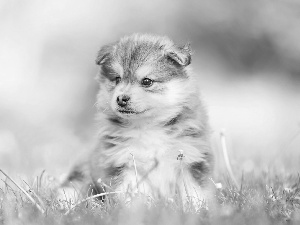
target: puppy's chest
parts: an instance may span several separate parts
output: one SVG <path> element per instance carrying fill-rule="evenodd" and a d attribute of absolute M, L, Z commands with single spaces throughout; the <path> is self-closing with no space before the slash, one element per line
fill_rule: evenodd
<path fill-rule="evenodd" d="M 137 165 L 143 165 L 143 166 L 152 164 L 157 161 L 165 163 L 175 161 L 179 151 L 179 146 L 176 145 L 177 140 L 163 130 L 157 129 L 143 129 L 136 129 L 128 130 L 118 134 L 119 136 L 115 139 L 119 140 L 113 148 L 104 149 L 107 154 L 109 161 L 114 161 L 114 164 L 118 165 L 125 164 L 132 164 L 134 156 Z"/>
<path fill-rule="evenodd" d="M 126 144 L 128 146 L 128 150 L 135 156 L 136 160 L 143 162 L 151 159 L 156 158 L 157 160 L 166 159 L 171 156 L 174 151 L 175 153 L 174 144 L 175 140 L 172 136 L 167 134 L 162 130 L 155 129 L 151 130 L 143 129 L 145 130 L 134 130 L 129 133 L 130 136 Z"/>

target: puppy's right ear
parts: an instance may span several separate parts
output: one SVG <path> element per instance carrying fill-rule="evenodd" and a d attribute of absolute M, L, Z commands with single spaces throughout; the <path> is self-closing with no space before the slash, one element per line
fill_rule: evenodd
<path fill-rule="evenodd" d="M 170 49 L 167 50 L 166 53 L 169 58 L 177 64 L 184 67 L 189 65 L 191 62 L 191 57 L 192 53 L 189 42 L 188 44 L 178 47 L 180 46 L 174 46 Z"/>
<path fill-rule="evenodd" d="M 98 65 L 102 65 L 112 52 L 114 47 L 113 47 L 114 45 L 112 44 L 108 44 L 110 45 L 106 45 L 101 48 L 98 52 L 98 54 L 96 60 L 96 64 Z"/>

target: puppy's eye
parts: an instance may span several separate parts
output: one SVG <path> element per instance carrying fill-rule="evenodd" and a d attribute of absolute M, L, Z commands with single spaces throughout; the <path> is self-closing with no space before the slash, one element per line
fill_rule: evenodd
<path fill-rule="evenodd" d="M 120 84 L 121 78 L 121 77 L 117 77 L 115 78 L 116 86 L 119 82 Z"/>
<path fill-rule="evenodd" d="M 146 87 L 150 87 L 153 83 L 153 80 L 152 80 L 148 78 L 144 78 L 141 82 L 142 85 Z"/>

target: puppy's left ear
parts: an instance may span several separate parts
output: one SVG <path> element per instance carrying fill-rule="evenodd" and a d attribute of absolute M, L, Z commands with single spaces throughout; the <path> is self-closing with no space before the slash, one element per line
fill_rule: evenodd
<path fill-rule="evenodd" d="M 191 57 L 192 53 L 189 42 L 188 44 L 185 45 L 180 47 L 176 46 L 168 50 L 167 51 L 167 56 L 176 63 L 180 65 L 181 66 L 188 66 L 191 62 Z"/>
<path fill-rule="evenodd" d="M 96 60 L 96 64 L 98 65 L 102 65 L 112 52 L 113 50 L 113 44 L 108 44 L 110 45 L 106 45 L 101 48 L 98 52 Z"/>

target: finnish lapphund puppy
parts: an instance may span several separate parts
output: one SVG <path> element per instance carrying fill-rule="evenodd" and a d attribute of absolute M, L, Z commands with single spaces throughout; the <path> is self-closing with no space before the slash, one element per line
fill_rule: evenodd
<path fill-rule="evenodd" d="M 134 34 L 122 38 L 117 42 L 103 46 L 98 53 L 96 62 L 99 67 L 98 81 L 100 88 L 97 98 L 97 104 L 98 143 L 95 149 L 86 155 L 85 159 L 73 168 L 64 184 L 77 182 L 80 186 L 82 193 L 86 193 L 92 184 L 93 194 L 115 191 L 122 197 L 124 193 L 137 191 L 153 198 L 171 198 L 179 196 L 183 203 L 202 201 L 207 200 L 210 192 L 209 178 L 211 174 L 213 158 L 209 140 L 210 134 L 207 115 L 200 98 L 196 78 L 190 69 L 191 57 L 190 45 L 178 46 L 167 37 L 144 34 Z"/>

